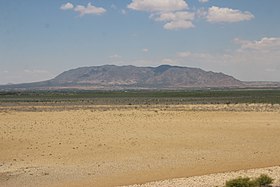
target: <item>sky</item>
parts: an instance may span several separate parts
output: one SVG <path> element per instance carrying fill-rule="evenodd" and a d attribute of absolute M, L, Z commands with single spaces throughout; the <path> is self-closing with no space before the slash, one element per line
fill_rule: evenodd
<path fill-rule="evenodd" d="M 155 66 L 166 64 L 200 68 L 207 71 L 222 72 L 244 81 L 280 81 L 280 0 L 274 0 L 64 0 L 49 0 L 45 1 L 31 0 L 0 0 L 0 84 L 32 82 L 50 79 L 67 70 L 85 66 L 96 66 L 108 64 L 144 66 Z"/>

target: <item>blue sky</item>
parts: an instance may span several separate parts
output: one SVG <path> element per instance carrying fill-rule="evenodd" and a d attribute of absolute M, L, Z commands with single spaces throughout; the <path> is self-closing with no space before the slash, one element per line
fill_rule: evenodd
<path fill-rule="evenodd" d="M 46 1 L 30 0 L 0 0 L 0 84 L 40 81 L 52 78 L 65 70 L 83 66 L 91 66 L 108 64 L 146 66 L 156 66 L 162 64 L 167 64 L 194 67 L 229 74 L 241 80 L 257 80 L 280 81 L 280 0 L 274 0 L 151 0 L 50 0 Z"/>

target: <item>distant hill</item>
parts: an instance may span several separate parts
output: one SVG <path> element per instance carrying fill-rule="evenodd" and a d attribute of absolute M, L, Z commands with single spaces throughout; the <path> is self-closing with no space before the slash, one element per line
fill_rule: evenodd
<path fill-rule="evenodd" d="M 249 84 L 236 79 L 234 77 L 221 73 L 217 73 L 196 68 L 183 67 L 177 66 L 163 65 L 156 67 L 147 67 L 125 66 L 106 65 L 102 66 L 83 67 L 66 71 L 62 73 L 53 79 L 46 81 L 31 83 L 0 86 L 0 89 L 67 89 L 165 89 L 200 88 L 222 88 L 243 87 Z M 252 85 L 256 86 L 257 82 Z"/>

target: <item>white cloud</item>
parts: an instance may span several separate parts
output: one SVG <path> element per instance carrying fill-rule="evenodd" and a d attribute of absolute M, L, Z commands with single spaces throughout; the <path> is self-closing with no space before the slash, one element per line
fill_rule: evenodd
<path fill-rule="evenodd" d="M 215 6 L 213 6 L 206 10 L 202 8 L 198 9 L 196 13 L 187 11 L 189 7 L 185 0 L 133 0 L 127 7 L 133 10 L 149 12 L 151 13 L 151 17 L 156 21 L 160 21 L 165 22 L 163 28 L 169 30 L 188 29 L 194 27 L 193 21 L 196 17 L 200 17 L 205 18 L 208 22 L 213 23 L 218 23 L 222 22 L 226 23 L 230 23 L 250 20 L 254 18 L 254 15 L 250 12 L 247 11 L 243 12 L 239 10 L 235 9 L 226 8 L 222 8 Z M 199 0 L 200 3 L 205 3 L 209 2 L 209 0 Z"/>
<path fill-rule="evenodd" d="M 180 21 L 172 21 L 165 24 L 164 27 L 165 29 L 170 30 L 186 29 L 193 28 L 194 26 L 192 22 L 190 21 L 182 20 L 178 20 Z"/>
<path fill-rule="evenodd" d="M 204 8 L 199 8 L 196 12 L 196 17 L 201 18 L 207 18 L 208 12 L 209 11 Z"/>
<path fill-rule="evenodd" d="M 154 19 L 157 21 L 171 21 L 188 20 L 193 20 L 194 18 L 194 13 L 192 13 L 185 11 L 180 11 L 178 12 L 168 12 L 162 13 L 157 17 Z"/>
<path fill-rule="evenodd" d="M 206 18 L 208 22 L 214 23 L 223 22 L 231 22 L 229 23 L 235 22 L 246 21 L 250 20 L 254 18 L 254 15 L 251 13 L 247 11 L 243 12 L 242 11 L 228 8 L 222 8 L 214 6 L 213 6 L 208 9 L 208 10 Z"/>
<path fill-rule="evenodd" d="M 90 3 L 87 4 L 87 6 L 79 5 L 78 5 L 74 7 L 74 5 L 73 4 L 68 2 L 68 3 L 61 5 L 60 9 L 63 10 L 72 10 L 79 13 L 80 17 L 81 16 L 88 14 L 94 14 L 99 15 L 104 13 L 107 11 L 104 8 L 100 7 L 96 7 Z"/>
<path fill-rule="evenodd" d="M 188 4 L 183 0 L 133 0 L 127 7 L 130 9 L 141 11 L 155 12 L 170 11 L 174 11 L 183 10 L 188 8 Z"/>
<path fill-rule="evenodd" d="M 269 37 L 265 37 L 261 39 L 256 41 L 242 40 L 238 38 L 234 39 L 234 42 L 240 45 L 240 50 L 247 50 L 245 49 L 252 50 L 260 50 L 265 51 L 280 50 L 280 38 Z"/>
<path fill-rule="evenodd" d="M 74 5 L 72 3 L 68 2 L 69 3 L 63 4 L 61 5 L 60 9 L 63 10 L 70 10 L 74 8 Z"/>
<path fill-rule="evenodd" d="M 209 2 L 209 0 L 199 0 L 200 3 L 205 3 Z"/>
<path fill-rule="evenodd" d="M 92 3 L 88 3 L 87 6 L 79 5 L 77 5 L 74 9 L 74 11 L 78 12 L 80 15 L 81 16 L 88 14 L 94 14 L 99 15 L 104 13 L 107 11 L 104 8 L 100 7 L 96 7 L 92 5 L 90 4 Z"/>
<path fill-rule="evenodd" d="M 187 29 L 190 28 L 194 27 L 192 21 L 194 18 L 195 14 L 186 11 L 188 8 L 188 4 L 183 0 L 134 0 L 126 7 L 133 10 L 150 12 L 151 13 L 150 18 L 155 19 L 153 20 L 158 21 L 165 22 L 163 28 L 169 30 Z"/>
<path fill-rule="evenodd" d="M 170 30 L 184 29 L 193 28 L 194 26 L 192 22 L 192 21 L 194 18 L 194 13 L 192 13 L 185 11 L 179 11 L 177 12 L 167 12 L 161 13 L 157 16 L 151 16 L 157 21 L 167 22 L 164 26 L 165 29 Z"/>
<path fill-rule="evenodd" d="M 141 50 L 144 52 L 149 52 L 149 49 L 145 48 Z"/>

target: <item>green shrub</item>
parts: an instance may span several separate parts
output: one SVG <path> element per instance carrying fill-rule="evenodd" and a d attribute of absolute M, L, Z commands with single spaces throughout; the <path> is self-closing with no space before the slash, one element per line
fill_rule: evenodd
<path fill-rule="evenodd" d="M 241 177 L 233 179 L 230 180 L 226 182 L 226 186 L 224 187 L 264 187 L 268 186 L 272 183 L 274 179 L 273 179 L 267 175 L 263 174 L 257 178 L 253 180 L 247 177 Z"/>
<path fill-rule="evenodd" d="M 250 178 L 246 177 L 245 178 L 239 177 L 240 178 L 233 179 L 226 182 L 226 187 L 254 187 L 255 185 L 256 184 L 252 181 L 251 180 Z"/>
<path fill-rule="evenodd" d="M 268 186 L 268 185 L 272 184 L 273 180 L 272 178 L 267 175 L 263 174 L 261 175 L 259 176 L 261 177 L 256 178 L 255 181 L 256 185 L 260 187 L 264 186 Z"/>

